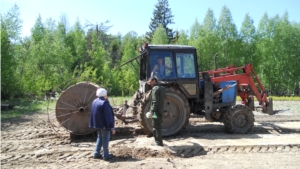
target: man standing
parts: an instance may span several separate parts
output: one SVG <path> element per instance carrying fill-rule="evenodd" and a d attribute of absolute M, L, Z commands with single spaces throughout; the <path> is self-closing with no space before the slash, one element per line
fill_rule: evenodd
<path fill-rule="evenodd" d="M 109 150 L 108 149 L 110 137 L 110 132 L 115 135 L 114 122 L 114 116 L 111 105 L 110 104 L 108 100 L 107 94 L 107 90 L 103 88 L 99 88 L 96 92 L 96 96 L 99 96 L 93 101 L 92 106 L 91 115 L 90 120 L 89 127 L 97 130 L 97 137 L 96 146 L 94 154 L 94 158 L 97 159 L 103 158 L 106 162 L 107 161 L 112 158 L 112 154 L 109 154 Z M 101 156 L 100 152 L 102 146 L 103 148 L 103 153 Z"/>
<path fill-rule="evenodd" d="M 152 88 L 150 96 L 150 111 L 153 116 L 154 114 L 154 112 L 157 117 L 158 118 L 155 118 L 152 116 L 153 135 L 155 140 L 155 142 L 153 145 L 159 146 L 163 146 L 162 135 L 161 126 L 162 120 L 162 116 L 164 109 L 164 100 L 166 96 L 164 88 L 161 86 L 157 85 L 157 79 L 154 77 L 150 77 L 150 80 L 149 78 L 148 83 Z"/>

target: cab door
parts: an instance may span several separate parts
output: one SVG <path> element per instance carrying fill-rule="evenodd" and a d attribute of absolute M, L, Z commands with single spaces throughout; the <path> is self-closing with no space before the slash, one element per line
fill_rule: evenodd
<path fill-rule="evenodd" d="M 197 60 L 194 52 L 191 52 L 188 51 L 184 52 L 175 52 L 176 68 L 177 82 L 182 90 L 188 98 L 197 98 L 198 94 L 198 88 L 199 84 L 198 79 Z"/>

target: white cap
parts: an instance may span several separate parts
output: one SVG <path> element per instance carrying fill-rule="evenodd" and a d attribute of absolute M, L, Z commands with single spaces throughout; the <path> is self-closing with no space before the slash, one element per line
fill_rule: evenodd
<path fill-rule="evenodd" d="M 105 96 L 106 94 L 107 96 L 107 90 L 103 88 L 99 88 L 98 90 L 97 88 L 96 95 L 96 96 L 101 97 Z"/>

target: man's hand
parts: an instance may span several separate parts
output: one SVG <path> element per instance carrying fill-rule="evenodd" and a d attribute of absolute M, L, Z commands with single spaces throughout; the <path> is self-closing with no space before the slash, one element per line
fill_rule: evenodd
<path fill-rule="evenodd" d="M 115 129 L 112 129 L 111 131 L 113 135 L 116 133 Z"/>
<path fill-rule="evenodd" d="M 146 115 L 147 118 L 152 118 L 152 112 L 147 112 Z"/>

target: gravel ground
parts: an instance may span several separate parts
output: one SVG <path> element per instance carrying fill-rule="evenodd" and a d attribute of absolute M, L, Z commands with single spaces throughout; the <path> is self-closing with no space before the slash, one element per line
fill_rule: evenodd
<path fill-rule="evenodd" d="M 272 116 L 266 115 L 258 112 L 254 112 L 256 120 L 255 125 L 249 134 L 241 135 L 234 135 L 226 133 L 222 123 L 212 123 L 200 121 L 193 119 L 188 127 L 186 132 L 176 136 L 168 137 L 164 138 L 165 147 L 155 147 L 150 145 L 153 139 L 137 132 L 135 124 L 127 126 L 120 124 L 117 130 L 117 135 L 111 137 L 110 150 L 115 156 L 113 160 L 109 162 L 93 159 L 92 156 L 96 138 L 92 135 L 78 138 L 70 138 L 70 134 L 61 127 L 56 127 L 54 132 L 51 124 L 47 122 L 49 116 L 45 113 L 24 116 L 4 121 L 1 124 L 1 168 L 96 168 L 137 168 L 245 168 L 299 168 L 300 164 L 300 102 L 292 101 L 284 101 L 282 102 L 274 101 L 274 110 L 281 110 L 290 109 Z"/>

